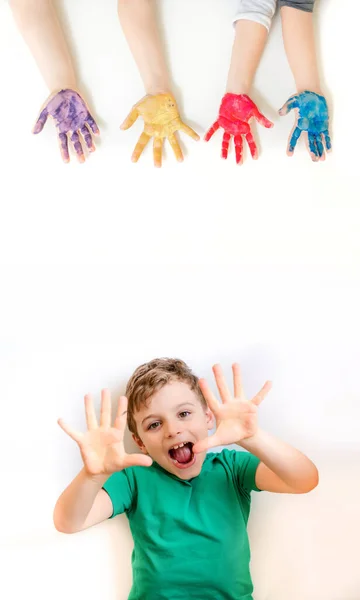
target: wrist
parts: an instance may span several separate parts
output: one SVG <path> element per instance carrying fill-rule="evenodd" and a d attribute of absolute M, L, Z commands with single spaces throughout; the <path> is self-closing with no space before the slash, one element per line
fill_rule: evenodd
<path fill-rule="evenodd" d="M 299 82 L 301 83 L 296 83 L 296 89 L 298 94 L 300 94 L 306 91 L 310 91 L 322 96 L 324 95 L 318 82 L 308 82 L 307 81 L 306 86 L 304 82 Z"/>
<path fill-rule="evenodd" d="M 258 447 L 262 440 L 264 436 L 264 433 L 259 427 L 256 432 L 251 436 L 247 438 L 241 440 L 236 444 L 242 447 L 246 450 L 253 453 L 256 448 Z"/>
<path fill-rule="evenodd" d="M 93 474 L 91 473 L 84 467 L 83 471 L 85 479 L 91 483 L 92 483 L 101 488 L 102 486 L 107 480 L 110 476 L 110 474 L 101 473 L 99 474 Z"/>
<path fill-rule="evenodd" d="M 229 93 L 237 95 L 250 95 L 251 85 L 250 83 L 242 82 L 232 83 L 234 82 L 228 82 L 226 89 L 226 93 Z"/>

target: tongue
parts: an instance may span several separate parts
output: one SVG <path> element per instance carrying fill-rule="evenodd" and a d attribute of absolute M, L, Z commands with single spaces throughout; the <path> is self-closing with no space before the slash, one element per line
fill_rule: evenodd
<path fill-rule="evenodd" d="M 179 462 L 180 463 L 186 463 L 190 461 L 191 455 L 191 451 L 190 446 L 186 445 L 182 447 L 172 451 L 173 458 Z"/>

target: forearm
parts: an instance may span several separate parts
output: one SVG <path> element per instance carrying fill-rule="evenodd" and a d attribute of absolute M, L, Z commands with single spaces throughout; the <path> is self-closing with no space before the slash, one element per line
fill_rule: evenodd
<path fill-rule="evenodd" d="M 15 21 L 22 36 L 34 58 L 50 92 L 66 88 L 77 89 L 77 84 L 75 72 L 71 56 L 59 21 L 52 0 L 10 0 L 10 4 Z"/>
<path fill-rule="evenodd" d="M 59 530 L 80 530 L 86 519 L 93 505 L 95 499 L 98 493 L 109 476 L 107 475 L 90 477 L 83 468 L 80 472 L 60 496 L 55 506 L 53 518 L 55 526 Z"/>
<path fill-rule="evenodd" d="M 291 69 L 295 80 L 296 87 L 298 92 L 302 92 L 307 90 L 322 94 L 321 90 L 319 73 L 317 63 L 315 41 L 312 12 L 308 12 L 287 6 L 281 7 L 281 13 L 283 36 L 285 49 L 289 63 Z"/>
<path fill-rule="evenodd" d="M 235 37 L 233 45 L 231 60 L 226 89 L 227 93 L 242 94 L 250 94 L 252 85 L 268 36 L 268 31 L 266 27 L 256 22 L 248 20 L 237 20 L 235 27 Z"/>
<path fill-rule="evenodd" d="M 285 483 L 294 489 L 300 489 L 307 488 L 311 482 L 317 482 L 318 476 L 318 472 L 315 466 L 303 453 L 281 440 L 264 431 L 259 429 L 257 433 L 250 438 L 242 440 L 239 444 L 243 448 L 256 456 Z"/>
<path fill-rule="evenodd" d="M 121 26 L 131 51 L 140 73 L 147 94 L 154 94 L 170 91 L 170 79 L 161 42 L 157 21 L 155 0 L 118 0 L 118 13 Z"/>

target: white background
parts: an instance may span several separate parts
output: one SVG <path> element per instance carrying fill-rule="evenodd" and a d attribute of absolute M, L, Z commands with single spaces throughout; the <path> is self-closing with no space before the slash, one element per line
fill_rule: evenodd
<path fill-rule="evenodd" d="M 117 22 L 116 2 L 66 1 L 63 11 L 82 82 L 103 134 L 97 152 L 83 165 L 62 165 L 51 123 L 37 138 L 29 133 L 47 91 L 4 3 L 0 5 L 0 52 L 2 136 L 1 157 L 0 257 L 1 265 L 0 333 L 1 453 L 2 461 L 1 544 L 5 546 L 0 593 L 7 600 L 27 598 L 126 600 L 131 581 L 130 556 L 132 544 L 125 516 L 72 537 L 55 532 L 51 512 L 59 494 L 82 466 L 77 449 L 55 423 L 59 416 L 81 429 L 84 425 L 82 396 L 91 391 L 99 404 L 101 387 L 110 387 L 116 400 L 135 366 L 155 356 L 181 356 L 201 375 L 211 377 L 211 364 L 220 361 L 230 377 L 230 363 L 237 359 L 242 365 L 247 393 L 254 394 L 267 378 L 273 381 L 273 390 L 260 409 L 261 426 L 308 453 L 320 470 L 320 486 L 308 496 L 254 495 L 249 527 L 256 600 L 359 600 L 358 540 L 360 535 L 359 346 L 360 269 L 358 133 L 356 120 L 357 66 L 354 59 L 360 13 L 357 1 L 320 0 L 315 14 L 324 85 L 332 114 L 333 153 L 324 163 L 312 164 L 302 142 L 291 160 L 284 154 L 293 116 L 278 118 L 275 112 L 296 89 L 283 52 L 279 15 L 275 20 L 253 94 L 262 111 L 277 124 L 272 131 L 256 128 L 262 151 L 258 163 L 248 158 L 242 167 L 236 167 L 233 152 L 227 161 L 220 161 L 221 134 L 207 144 L 182 137 L 187 159 L 179 166 L 168 148 L 162 170 L 153 169 L 150 147 L 135 166 L 129 159 L 142 127 L 140 121 L 127 133 L 117 127 L 144 91 Z M 233 36 L 231 24 L 236 2 L 173 0 L 160 4 L 177 97 L 184 119 L 202 135 L 215 118 L 225 83 Z"/>

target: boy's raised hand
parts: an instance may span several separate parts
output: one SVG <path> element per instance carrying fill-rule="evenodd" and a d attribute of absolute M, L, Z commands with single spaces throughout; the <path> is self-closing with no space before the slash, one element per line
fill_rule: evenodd
<path fill-rule="evenodd" d="M 193 453 L 199 453 L 213 447 L 235 443 L 239 443 L 242 440 L 251 437 L 257 432 L 258 424 L 257 413 L 258 407 L 271 388 L 271 382 L 267 381 L 261 389 L 250 401 L 246 399 L 242 384 L 240 367 L 237 363 L 232 366 L 233 373 L 234 389 L 233 396 L 228 388 L 220 365 L 214 365 L 213 370 L 217 386 L 222 400 L 222 404 L 219 403 L 214 395 L 211 391 L 207 382 L 203 378 L 199 382 L 200 388 L 209 407 L 216 419 L 216 432 L 207 438 L 196 443 L 193 448 Z"/>
<path fill-rule="evenodd" d="M 68 145 L 70 140 L 76 153 L 79 162 L 81 163 L 85 161 L 83 145 L 81 140 L 82 138 L 89 152 L 95 151 L 95 146 L 93 140 L 92 135 L 99 135 L 99 129 L 94 119 L 91 115 L 83 99 L 78 92 L 70 89 L 65 89 L 51 95 L 47 100 L 41 112 L 33 129 L 33 133 L 37 134 L 41 132 L 49 116 L 53 118 L 56 127 L 58 131 L 58 137 L 62 159 L 66 163 L 70 161 L 69 149 Z"/>
<path fill-rule="evenodd" d="M 131 127 L 140 115 L 144 121 L 144 129 L 137 143 L 132 155 L 132 161 L 137 162 L 150 139 L 153 137 L 153 151 L 154 165 L 161 168 L 162 160 L 162 149 L 164 138 L 168 139 L 173 150 L 176 158 L 179 162 L 183 161 L 183 154 L 175 134 L 178 131 L 182 131 L 197 141 L 200 136 L 191 128 L 182 122 L 178 110 L 174 97 L 168 93 L 163 93 L 154 95 L 148 95 L 141 99 L 132 109 L 130 113 L 121 126 L 121 129 L 125 130 Z"/>
<path fill-rule="evenodd" d="M 254 118 L 262 125 L 267 128 L 273 127 L 273 123 L 266 118 L 258 109 L 250 97 L 244 94 L 240 94 L 226 93 L 221 102 L 218 118 L 213 124 L 204 137 L 205 141 L 209 141 L 219 127 L 224 128 L 221 157 L 227 160 L 230 138 L 234 135 L 235 155 L 236 161 L 238 164 L 243 162 L 243 135 L 249 146 L 253 160 L 258 158 L 258 150 L 250 128 L 249 122 Z"/>
<path fill-rule="evenodd" d="M 85 409 L 87 426 L 88 430 L 84 433 L 76 431 L 59 419 L 58 424 L 79 446 L 85 469 L 91 475 L 111 474 L 131 466 L 149 466 L 153 463 L 151 457 L 141 454 L 129 454 L 125 452 L 123 441 L 126 424 L 127 406 L 127 398 L 123 396 L 119 398 L 116 418 L 113 426 L 111 426 L 111 399 L 109 390 L 102 390 L 101 403 L 100 424 L 98 424 L 91 395 L 85 395 Z"/>
<path fill-rule="evenodd" d="M 325 160 L 325 146 L 327 151 L 331 151 L 331 141 L 329 133 L 329 117 L 327 103 L 325 97 L 314 92 L 309 91 L 305 91 L 289 98 L 282 108 L 278 111 L 281 116 L 288 114 L 294 108 L 296 115 L 295 124 L 290 134 L 287 150 L 287 155 L 292 156 L 299 138 L 303 132 L 306 134 L 307 147 L 312 160 L 316 162 L 320 160 Z"/>

